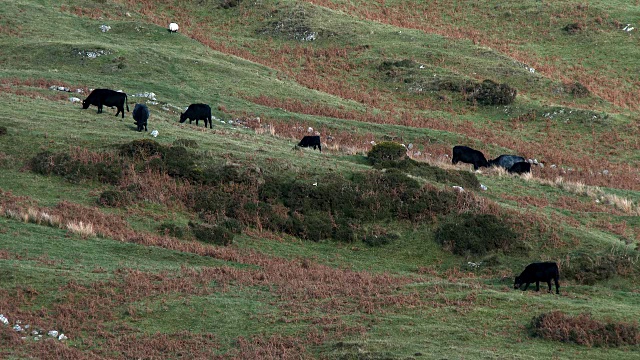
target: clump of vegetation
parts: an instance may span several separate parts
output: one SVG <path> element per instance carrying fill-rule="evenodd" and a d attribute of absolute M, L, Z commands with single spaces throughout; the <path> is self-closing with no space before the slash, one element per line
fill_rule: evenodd
<path fill-rule="evenodd" d="M 172 222 L 163 222 L 157 227 L 157 231 L 161 234 L 170 236 L 178 238 L 183 238 L 187 235 L 188 231 L 185 227 L 178 225 Z"/>
<path fill-rule="evenodd" d="M 45 151 L 38 154 L 30 160 L 29 167 L 33 172 L 44 175 L 50 175 L 52 174 L 64 177 L 68 181 L 75 183 L 85 180 L 94 180 L 111 184 L 117 184 L 123 175 L 122 167 L 114 161 L 87 162 L 72 158 L 70 154 L 64 152 L 55 154 L 48 151 Z"/>
<path fill-rule="evenodd" d="M 150 139 L 141 139 L 139 140 L 135 140 L 129 143 L 124 144 L 120 146 L 120 154 L 131 158 L 138 159 L 146 160 L 153 156 L 161 156 L 164 152 L 164 147 L 155 141 Z"/>
<path fill-rule="evenodd" d="M 580 98 L 589 96 L 590 95 L 590 91 L 584 85 L 579 82 L 575 82 L 570 84 L 565 85 L 565 87 L 566 91 L 572 95 L 572 96 Z"/>
<path fill-rule="evenodd" d="M 563 342 L 570 342 L 591 347 L 613 347 L 629 345 L 635 345 L 640 343 L 640 332 L 636 323 L 631 324 L 622 322 L 604 322 L 593 319 L 590 314 L 584 313 L 577 316 L 571 316 L 559 311 L 555 311 L 548 313 L 544 313 L 532 319 L 530 326 L 533 335 L 546 339 Z"/>
<path fill-rule="evenodd" d="M 618 255 L 609 254 L 599 255 L 580 254 L 576 256 L 570 257 L 568 261 L 563 265 L 563 276 L 567 278 L 572 279 L 579 283 L 587 285 L 592 285 L 600 281 L 606 280 L 620 274 L 623 275 L 637 271 L 637 266 L 633 263 L 637 260 L 628 254 Z"/>
<path fill-rule="evenodd" d="M 7 135 L 8 132 L 6 127 L 2 126 L 0 126 L 0 136 Z"/>
<path fill-rule="evenodd" d="M 233 243 L 234 234 L 223 226 L 216 225 L 202 224 L 197 224 L 189 221 L 189 227 L 195 238 L 201 241 L 209 244 L 213 244 L 223 246 L 227 246 Z"/>
<path fill-rule="evenodd" d="M 477 85 L 467 93 L 467 100 L 482 105 L 508 105 L 514 102 L 517 95 L 517 90 L 506 84 L 499 84 L 490 80 L 484 80 L 482 83 Z"/>
<path fill-rule="evenodd" d="M 187 148 L 198 148 L 199 146 L 197 142 L 197 141 L 190 139 L 176 139 L 173 143 L 174 146 L 179 146 Z"/>
<path fill-rule="evenodd" d="M 127 191 L 105 190 L 100 195 L 97 201 L 100 205 L 108 207 L 116 207 L 125 206 L 129 204 L 133 201 L 131 194 Z"/>
<path fill-rule="evenodd" d="M 580 22 L 575 22 L 577 23 L 571 23 L 566 25 L 563 29 L 563 30 L 569 34 L 576 34 L 584 30 L 585 29 L 584 25 Z"/>
<path fill-rule="evenodd" d="M 219 2 L 219 7 L 226 9 L 228 9 L 236 7 L 241 4 L 241 0 L 218 0 Z"/>
<path fill-rule="evenodd" d="M 367 157 L 371 164 L 375 165 L 376 163 L 392 161 L 400 161 L 408 157 L 406 156 L 407 149 L 400 144 L 393 142 L 383 142 L 373 146 L 371 150 L 368 152 Z"/>
<path fill-rule="evenodd" d="M 501 250 L 506 252 L 517 247 L 519 238 L 507 222 L 491 214 L 457 214 L 451 217 L 438 228 L 435 233 L 435 239 L 439 243 L 446 249 L 457 255 L 484 255 L 492 251 Z"/>
<path fill-rule="evenodd" d="M 362 241 L 369 246 L 373 247 L 382 246 L 389 244 L 395 241 L 401 237 L 397 234 L 392 232 L 387 232 L 383 227 L 376 226 L 371 229 L 365 232 Z"/>

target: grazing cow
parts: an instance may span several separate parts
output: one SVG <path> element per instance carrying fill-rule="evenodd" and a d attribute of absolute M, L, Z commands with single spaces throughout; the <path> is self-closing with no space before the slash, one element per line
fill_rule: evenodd
<path fill-rule="evenodd" d="M 518 162 L 522 162 L 526 161 L 524 157 L 519 156 L 515 155 L 500 155 L 500 156 L 492 160 L 488 160 L 489 166 L 498 166 L 503 168 L 507 170 L 511 168 L 514 164 Z"/>
<path fill-rule="evenodd" d="M 319 151 L 322 153 L 320 136 L 304 136 L 301 141 L 297 144 L 297 146 L 302 147 L 311 147 L 311 145 L 315 151 L 316 147 L 318 147 Z"/>
<path fill-rule="evenodd" d="M 539 291 L 540 287 L 539 285 L 540 281 L 547 282 L 549 291 L 552 292 L 551 284 L 551 280 L 555 280 L 556 294 L 559 294 L 559 270 L 556 262 L 541 262 L 529 264 L 519 276 L 515 277 L 514 289 L 521 289 L 522 291 L 526 291 L 530 283 L 536 282 L 536 291 Z M 525 284 L 524 288 L 521 287 Z"/>
<path fill-rule="evenodd" d="M 132 113 L 134 119 L 137 126 L 137 131 L 141 132 L 143 128 L 147 132 L 147 125 L 148 119 L 150 114 L 147 106 L 143 104 L 136 104 Z"/>
<path fill-rule="evenodd" d="M 211 109 L 209 105 L 205 104 L 191 104 L 184 113 L 181 113 L 180 118 L 180 123 L 184 123 L 188 118 L 191 125 L 192 120 L 196 120 L 196 126 L 199 120 L 204 120 L 206 129 L 208 121 L 210 128 L 212 128 L 212 120 Z"/>
<path fill-rule="evenodd" d="M 517 162 L 507 170 L 510 173 L 521 174 L 526 173 L 530 173 L 531 169 L 531 165 L 529 162 L 523 161 L 521 162 Z"/>
<path fill-rule="evenodd" d="M 124 108 L 126 103 L 126 111 L 129 111 L 126 93 L 114 91 L 109 89 L 94 89 L 89 95 L 82 103 L 83 104 L 82 108 L 85 109 L 89 108 L 90 105 L 94 105 L 98 107 L 98 113 L 102 113 L 103 106 L 116 107 L 118 111 L 115 116 L 121 113 L 124 119 Z"/>
<path fill-rule="evenodd" d="M 453 151 L 452 163 L 455 164 L 460 161 L 461 162 L 473 164 L 474 170 L 478 170 L 479 167 L 485 167 L 489 166 L 487 161 L 483 153 L 479 151 L 466 146 L 454 146 Z"/>

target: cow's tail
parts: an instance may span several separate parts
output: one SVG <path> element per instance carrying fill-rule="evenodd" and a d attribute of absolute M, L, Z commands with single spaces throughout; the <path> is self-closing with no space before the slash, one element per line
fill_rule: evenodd
<path fill-rule="evenodd" d="M 127 100 L 128 98 L 126 94 L 125 93 L 125 97 L 126 111 L 129 112 L 130 112 L 129 108 L 128 107 L 128 100 Z"/>

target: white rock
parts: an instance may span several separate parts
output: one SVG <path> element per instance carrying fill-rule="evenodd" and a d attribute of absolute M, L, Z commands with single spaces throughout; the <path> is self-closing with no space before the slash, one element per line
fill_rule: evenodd
<path fill-rule="evenodd" d="M 413 147 L 413 144 L 411 143 L 409 143 L 407 147 L 410 151 Z"/>
<path fill-rule="evenodd" d="M 61 341 L 69 338 L 62 333 L 58 336 L 58 340 L 62 340 Z"/>
<path fill-rule="evenodd" d="M 485 184 L 480 184 L 480 188 L 485 191 L 488 189 L 487 186 L 483 185 Z"/>
<path fill-rule="evenodd" d="M 459 192 L 464 192 L 464 191 L 463 187 L 457 186 L 452 186 L 453 189 Z"/>
<path fill-rule="evenodd" d="M 70 102 L 74 103 L 78 102 L 82 102 L 82 100 L 76 97 L 71 97 L 69 98 Z"/>
<path fill-rule="evenodd" d="M 602 173 L 604 175 L 609 175 L 609 171 L 607 170 L 603 170 Z"/>
<path fill-rule="evenodd" d="M 375 141 L 371 141 L 370 143 L 373 147 L 374 145 L 375 147 L 376 143 Z"/>
<path fill-rule="evenodd" d="M 80 89 L 76 89 L 76 93 L 79 93 L 80 94 L 84 93 L 83 89 L 82 89 L 78 88 Z"/>
<path fill-rule="evenodd" d="M 39 334 L 40 333 L 36 330 L 33 330 L 31 333 L 31 335 L 35 336 Z"/>
<path fill-rule="evenodd" d="M 16 324 L 17 325 L 14 325 L 13 329 L 18 332 L 19 332 L 23 331 L 22 327 L 20 325 Z"/>
<path fill-rule="evenodd" d="M 156 137 L 157 137 L 159 133 L 158 130 L 153 130 L 150 134 L 151 136 Z"/>
<path fill-rule="evenodd" d="M 48 335 L 52 337 L 57 337 L 59 333 L 57 332 L 59 331 L 53 330 L 52 330 L 48 332 Z"/>
<path fill-rule="evenodd" d="M 8 319 L 2 314 L 0 314 L 0 322 L 1 322 L 6 325 L 10 324 L 9 323 Z"/>
<path fill-rule="evenodd" d="M 112 28 L 110 27 L 111 26 L 105 25 L 104 24 L 100 26 L 100 28 L 103 33 L 108 31 Z"/>

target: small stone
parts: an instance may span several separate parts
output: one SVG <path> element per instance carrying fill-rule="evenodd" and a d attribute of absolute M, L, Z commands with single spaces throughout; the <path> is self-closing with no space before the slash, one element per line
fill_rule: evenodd
<path fill-rule="evenodd" d="M 57 337 L 59 333 L 57 332 L 59 331 L 53 330 L 52 330 L 48 332 L 48 335 L 52 337 Z"/>

